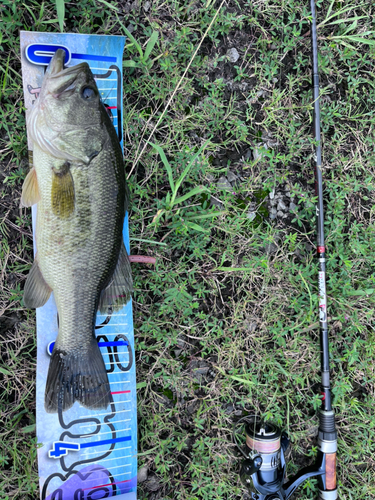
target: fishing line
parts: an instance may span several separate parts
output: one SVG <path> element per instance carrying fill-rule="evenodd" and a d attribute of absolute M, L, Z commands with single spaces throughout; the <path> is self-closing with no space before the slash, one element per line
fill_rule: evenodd
<path fill-rule="evenodd" d="M 185 70 L 166 105 L 157 122 L 153 128 L 139 155 L 138 156 L 139 147 L 142 142 L 148 123 L 147 123 L 141 138 L 138 145 L 136 153 L 136 159 L 127 177 L 129 179 L 133 171 L 138 163 L 148 144 L 164 116 L 180 86 L 187 73 L 201 46 L 217 17 L 225 1 L 226 0 L 222 0 L 222 1 L 202 38 L 198 45 L 187 66 Z"/>

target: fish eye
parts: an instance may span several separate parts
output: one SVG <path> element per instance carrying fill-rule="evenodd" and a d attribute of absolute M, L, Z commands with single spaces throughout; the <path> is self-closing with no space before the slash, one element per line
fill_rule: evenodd
<path fill-rule="evenodd" d="M 95 90 L 93 87 L 87 86 L 82 89 L 81 94 L 82 98 L 87 99 L 85 100 L 90 100 L 94 98 L 95 98 L 96 94 Z"/>

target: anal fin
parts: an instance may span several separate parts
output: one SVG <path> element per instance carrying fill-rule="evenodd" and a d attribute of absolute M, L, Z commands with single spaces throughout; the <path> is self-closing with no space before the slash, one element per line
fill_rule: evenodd
<path fill-rule="evenodd" d="M 118 311 L 129 301 L 133 288 L 133 284 L 131 272 L 131 267 L 128 254 L 122 241 L 118 262 L 110 283 L 102 292 L 99 302 L 98 308 L 101 313 L 106 313 L 109 306 L 111 306 L 114 311 Z"/>
<path fill-rule="evenodd" d="M 39 267 L 37 259 L 35 259 L 26 281 L 24 292 L 23 300 L 26 307 L 31 308 L 37 308 L 42 306 L 46 303 L 50 296 L 52 290 L 45 281 Z"/>

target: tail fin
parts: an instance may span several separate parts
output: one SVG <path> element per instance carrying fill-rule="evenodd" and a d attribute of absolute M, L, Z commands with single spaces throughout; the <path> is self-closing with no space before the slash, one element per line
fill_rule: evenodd
<path fill-rule="evenodd" d="M 111 401 L 110 388 L 103 358 L 94 337 L 90 343 L 88 349 L 79 351 L 67 352 L 59 349 L 55 346 L 51 357 L 47 380 L 45 394 L 45 410 L 49 413 L 57 413 L 60 405 L 62 411 L 69 409 L 76 401 L 80 401 L 83 406 L 90 409 L 106 409 Z"/>

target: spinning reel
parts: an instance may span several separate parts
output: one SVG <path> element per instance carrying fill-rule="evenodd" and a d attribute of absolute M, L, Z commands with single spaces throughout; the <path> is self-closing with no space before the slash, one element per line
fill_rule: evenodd
<path fill-rule="evenodd" d="M 335 470 L 336 448 L 336 432 L 328 433 L 319 433 L 319 450 L 317 462 L 314 466 L 307 467 L 298 472 L 295 476 L 285 483 L 286 467 L 285 455 L 289 447 L 289 440 L 286 434 L 281 432 L 279 428 L 270 423 L 263 421 L 255 415 L 242 418 L 237 424 L 235 430 L 240 424 L 245 424 L 246 444 L 242 449 L 237 442 L 235 431 L 233 435 L 235 444 L 245 458 L 241 466 L 240 475 L 241 481 L 248 490 L 253 500 L 287 500 L 292 495 L 299 485 L 309 478 L 319 476 L 320 500 L 333 500 L 337 498 Z M 328 441 L 323 437 L 332 439 Z"/>

